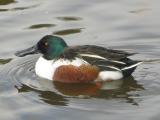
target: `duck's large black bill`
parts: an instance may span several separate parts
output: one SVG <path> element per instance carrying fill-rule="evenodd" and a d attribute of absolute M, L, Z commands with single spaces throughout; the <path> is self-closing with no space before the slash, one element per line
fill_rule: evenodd
<path fill-rule="evenodd" d="M 24 50 L 18 51 L 15 53 L 16 56 L 21 57 L 31 54 L 35 54 L 39 52 L 38 51 L 37 46 L 33 46 L 29 48 Z"/>

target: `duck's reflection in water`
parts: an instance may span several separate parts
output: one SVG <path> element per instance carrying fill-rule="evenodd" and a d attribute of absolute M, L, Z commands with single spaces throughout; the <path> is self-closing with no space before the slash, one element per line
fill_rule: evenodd
<path fill-rule="evenodd" d="M 39 97 L 37 101 L 40 100 L 41 100 L 46 103 L 53 105 L 63 106 L 67 106 L 68 102 L 68 100 L 63 96 L 51 91 L 45 91 L 37 90 L 28 86 L 23 84 L 21 87 L 19 87 L 15 86 L 15 87 L 18 91 L 19 93 L 26 92 L 35 92 L 37 93 Z M 36 96 L 29 96 L 29 98 L 32 97 L 38 97 Z"/>
<path fill-rule="evenodd" d="M 143 86 L 137 83 L 137 82 L 132 76 L 125 79 L 116 81 L 112 81 L 103 83 L 98 82 L 94 84 L 95 83 L 81 84 L 69 84 L 57 82 L 50 82 L 52 81 L 46 82 L 46 80 L 41 80 L 41 84 L 45 85 L 42 87 L 47 88 L 48 86 L 48 90 L 44 91 L 39 90 L 35 89 L 23 84 L 21 87 L 16 87 L 19 93 L 20 92 L 31 92 L 33 91 L 38 93 L 40 98 L 39 99 L 44 101 L 46 103 L 54 105 L 59 105 L 66 106 L 69 101 L 68 97 L 69 98 L 72 97 L 76 97 L 78 98 L 80 96 L 87 96 L 88 99 L 91 98 L 109 99 L 116 99 L 120 98 L 126 100 L 127 103 L 130 103 L 134 105 L 138 105 L 134 99 L 134 95 L 138 96 L 138 94 L 139 93 L 133 95 L 128 92 L 135 91 L 144 90 Z"/>

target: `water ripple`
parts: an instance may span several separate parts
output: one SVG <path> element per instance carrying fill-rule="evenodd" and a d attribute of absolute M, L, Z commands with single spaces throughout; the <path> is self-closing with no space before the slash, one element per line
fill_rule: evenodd
<path fill-rule="evenodd" d="M 12 59 L 13 58 L 9 58 L 7 59 L 0 59 L 0 65 L 6 64 L 10 62 Z"/>
<path fill-rule="evenodd" d="M 17 7 L 8 9 L 6 8 L 0 9 L 0 12 L 12 11 L 16 11 L 29 9 L 34 8 L 40 5 L 30 5 L 32 6 L 21 7 Z"/>
<path fill-rule="evenodd" d="M 16 3 L 16 1 L 14 0 L 0 0 L 0 5 L 7 5 L 12 3 Z"/>
<path fill-rule="evenodd" d="M 57 17 L 57 19 L 64 21 L 79 21 L 83 19 L 81 17 L 77 17 L 69 16 L 71 17 L 67 16 L 63 16 L 65 17 Z"/>
<path fill-rule="evenodd" d="M 37 29 L 44 28 L 55 27 L 57 25 L 53 24 L 35 24 L 30 26 L 27 28 L 32 29 Z"/>
<path fill-rule="evenodd" d="M 82 32 L 82 29 L 84 28 L 72 28 L 74 29 L 69 29 L 57 31 L 52 34 L 59 35 L 65 35 L 74 34 Z"/>

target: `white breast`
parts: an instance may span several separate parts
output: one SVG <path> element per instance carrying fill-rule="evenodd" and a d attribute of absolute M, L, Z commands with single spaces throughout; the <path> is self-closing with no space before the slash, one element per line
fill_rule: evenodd
<path fill-rule="evenodd" d="M 75 59 L 71 61 L 69 60 L 59 59 L 55 61 L 56 60 L 47 60 L 42 57 L 40 57 L 36 63 L 35 67 L 35 71 L 37 75 L 43 78 L 45 78 L 51 80 L 52 80 L 52 78 L 57 67 L 61 66 L 62 65 L 70 65 L 79 66 L 83 64 L 89 64 L 88 62 L 84 61 L 85 60 L 79 58 L 75 58 Z"/>

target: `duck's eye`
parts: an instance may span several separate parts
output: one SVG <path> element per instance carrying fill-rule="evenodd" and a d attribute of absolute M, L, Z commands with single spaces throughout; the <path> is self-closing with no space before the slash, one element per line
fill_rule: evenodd
<path fill-rule="evenodd" d="M 48 42 L 45 42 L 44 45 L 45 46 L 47 47 L 48 46 Z"/>

